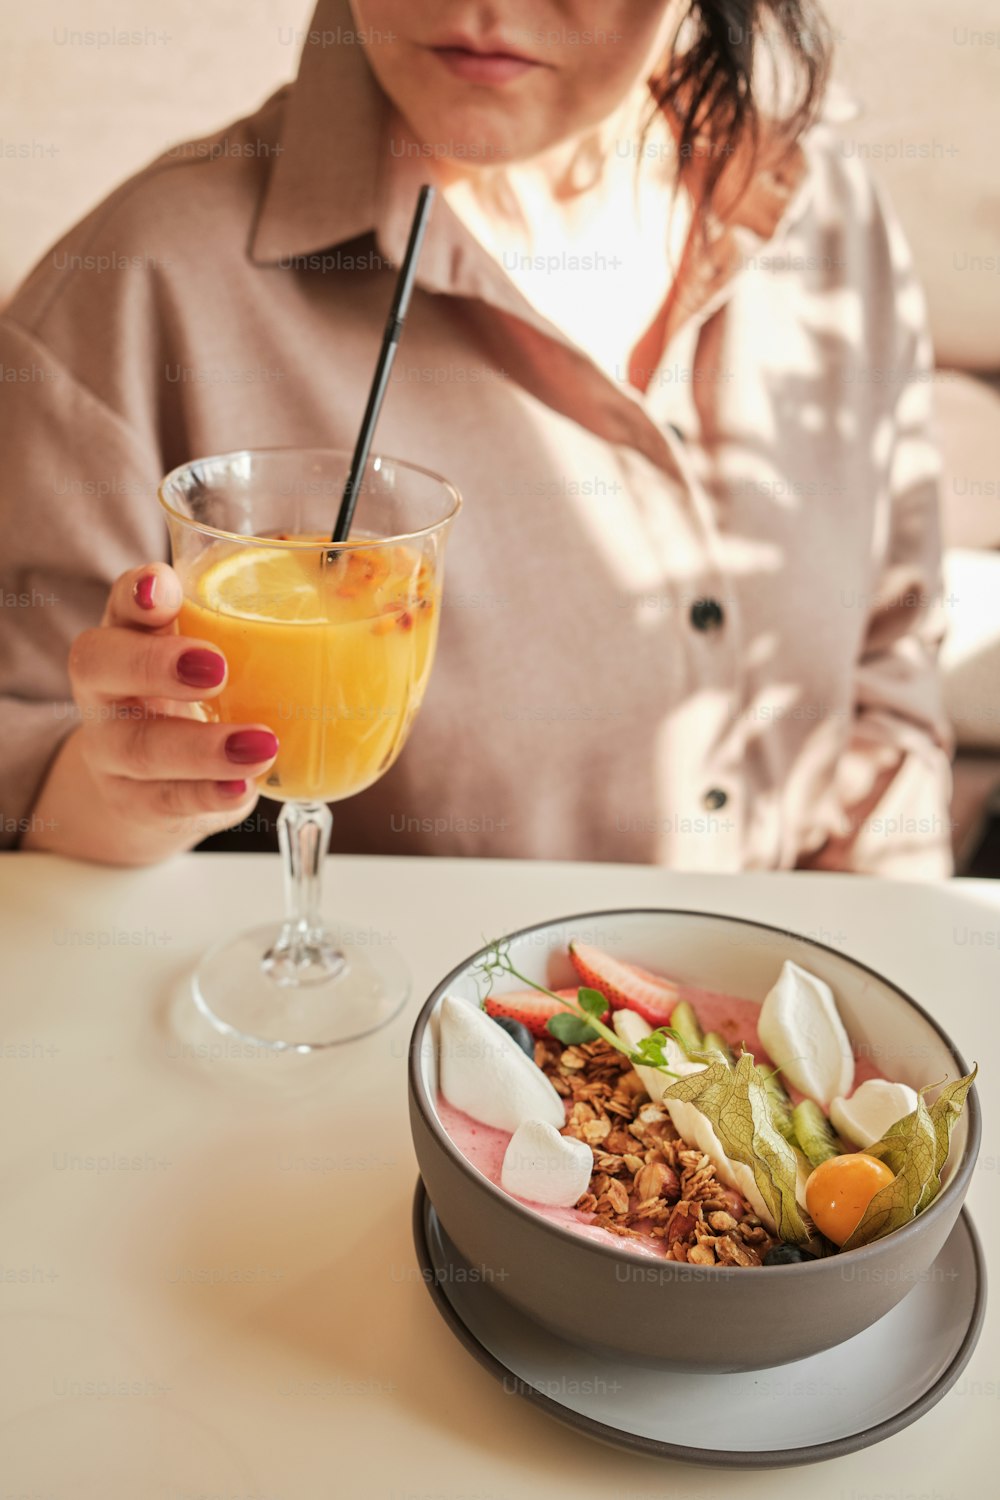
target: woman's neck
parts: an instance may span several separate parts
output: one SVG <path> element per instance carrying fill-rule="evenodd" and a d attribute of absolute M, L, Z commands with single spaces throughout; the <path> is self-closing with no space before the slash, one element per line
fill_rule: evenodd
<path fill-rule="evenodd" d="M 638 186 L 636 147 L 646 137 L 642 166 L 657 162 L 661 170 L 642 174 L 649 178 L 656 176 L 669 188 L 669 140 L 662 117 L 652 116 L 649 90 L 644 85 L 628 96 L 614 113 L 582 133 L 524 161 L 470 168 L 459 162 L 448 162 L 442 181 L 443 192 L 458 212 L 485 216 L 497 232 L 528 244 L 535 238 L 539 209 L 545 222 L 551 222 L 553 215 L 562 219 L 568 229 L 578 231 L 599 212 L 599 205 L 610 197 L 620 198 L 622 183 L 628 178 Z"/>
<path fill-rule="evenodd" d="M 450 171 L 442 186 L 448 204 L 534 307 L 580 346 L 615 379 L 626 383 L 634 349 L 648 333 L 665 301 L 688 229 L 685 199 L 674 196 L 675 156 L 668 126 L 660 114 L 652 116 L 646 88 L 629 97 L 615 114 L 572 141 L 566 141 L 534 159 L 466 171 Z"/>

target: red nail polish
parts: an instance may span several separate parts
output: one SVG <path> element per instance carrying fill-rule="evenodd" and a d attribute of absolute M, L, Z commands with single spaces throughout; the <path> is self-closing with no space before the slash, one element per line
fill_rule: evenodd
<path fill-rule="evenodd" d="M 247 789 L 247 781 L 244 779 L 234 780 L 218 781 L 216 784 L 221 795 L 235 797 L 240 797 L 244 795 Z"/>
<path fill-rule="evenodd" d="M 225 676 L 226 665 L 223 657 L 213 651 L 201 648 L 194 648 L 186 651 L 178 658 L 176 666 L 177 676 L 182 683 L 189 687 L 203 689 L 213 688 L 221 684 Z"/>
<path fill-rule="evenodd" d="M 250 729 L 236 732 L 228 737 L 225 742 L 225 751 L 227 758 L 238 764 L 250 764 L 265 761 L 274 757 L 278 749 L 278 740 L 271 731 Z"/>
<path fill-rule="evenodd" d="M 155 606 L 156 574 L 145 574 L 136 581 L 133 590 L 133 596 L 139 607 L 145 610 L 152 610 Z"/>

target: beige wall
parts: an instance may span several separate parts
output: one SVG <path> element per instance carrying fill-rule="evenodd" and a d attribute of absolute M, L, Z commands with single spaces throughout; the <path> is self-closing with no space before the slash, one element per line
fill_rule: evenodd
<path fill-rule="evenodd" d="M 232 118 L 249 112 L 296 71 L 298 46 L 288 35 L 304 29 L 313 8 L 309 0 L 72 0 L 5 0 L 3 7 L 4 42 L 0 58 L 0 301 L 48 245 L 117 183 L 174 142 L 210 132 Z M 99 34 L 118 32 L 133 38 L 110 43 Z"/>
<path fill-rule="evenodd" d="M 912 242 L 930 302 L 940 362 L 980 369 L 1000 370 L 1000 3 L 996 0 L 827 0 L 826 9 L 838 33 L 838 72 L 858 102 L 859 116 L 845 130 L 845 142 L 871 151 L 871 168 L 887 185 Z"/>
<path fill-rule="evenodd" d="M 113 185 L 170 143 L 208 131 L 252 107 L 295 70 L 296 47 L 288 37 L 307 23 L 312 0 L 24 0 L 6 0 L 0 70 L 0 225 L 0 298 L 4 297 L 48 244 Z M 930 299 L 939 355 L 943 362 L 982 369 L 1000 369 L 1000 6 L 996 0 L 829 0 L 828 9 L 840 38 L 839 72 L 859 102 L 860 114 L 845 130 L 845 151 L 866 150 L 876 173 L 888 184 L 914 245 Z M 139 33 L 137 44 L 70 41 L 65 34 L 117 30 Z"/>

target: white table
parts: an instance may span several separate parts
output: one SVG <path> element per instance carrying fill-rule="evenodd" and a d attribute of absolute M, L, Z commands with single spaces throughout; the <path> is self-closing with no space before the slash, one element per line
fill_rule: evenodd
<path fill-rule="evenodd" d="M 703 876 L 627 867 L 359 858 L 330 862 L 327 907 L 393 936 L 410 960 L 415 984 L 409 1006 L 385 1032 L 325 1056 L 240 1056 L 196 1018 L 184 992 L 188 968 L 212 938 L 276 914 L 278 865 L 259 856 L 189 856 L 143 873 L 87 867 L 38 855 L 0 856 L 3 946 L 0 1286 L 0 1500 L 535 1500 L 820 1496 L 822 1500 L 959 1500 L 993 1491 L 1000 1396 L 1000 1341 L 995 1314 L 958 1385 L 919 1423 L 881 1445 L 812 1469 L 740 1474 L 701 1470 L 624 1455 L 577 1437 L 506 1392 L 475 1364 L 442 1323 L 417 1272 L 409 1230 L 415 1166 L 407 1127 L 405 1061 L 411 1022 L 432 984 L 487 936 L 554 915 L 640 903 L 708 909 L 761 919 L 820 937 L 883 971 L 944 1020 L 968 1058 L 980 1061 L 986 1127 L 970 1205 L 989 1257 L 1000 1227 L 997 1202 L 1000 957 L 1000 883 L 964 880 L 933 888 L 822 874 Z"/>

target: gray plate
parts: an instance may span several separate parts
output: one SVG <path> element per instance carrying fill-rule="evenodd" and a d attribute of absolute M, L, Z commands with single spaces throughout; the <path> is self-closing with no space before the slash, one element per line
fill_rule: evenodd
<path fill-rule="evenodd" d="M 986 1276 L 980 1243 L 965 1210 L 931 1270 L 888 1315 L 856 1338 L 809 1359 L 771 1369 L 732 1374 L 673 1373 L 597 1355 L 548 1332 L 504 1300 L 458 1252 L 442 1228 L 419 1178 L 413 1209 L 414 1244 L 423 1275 L 436 1306 L 461 1343 L 511 1393 L 517 1393 L 563 1423 L 611 1445 L 639 1453 L 718 1467 L 773 1468 L 808 1464 L 868 1447 L 914 1422 L 941 1399 L 964 1369 L 977 1343 L 985 1313 Z"/>

